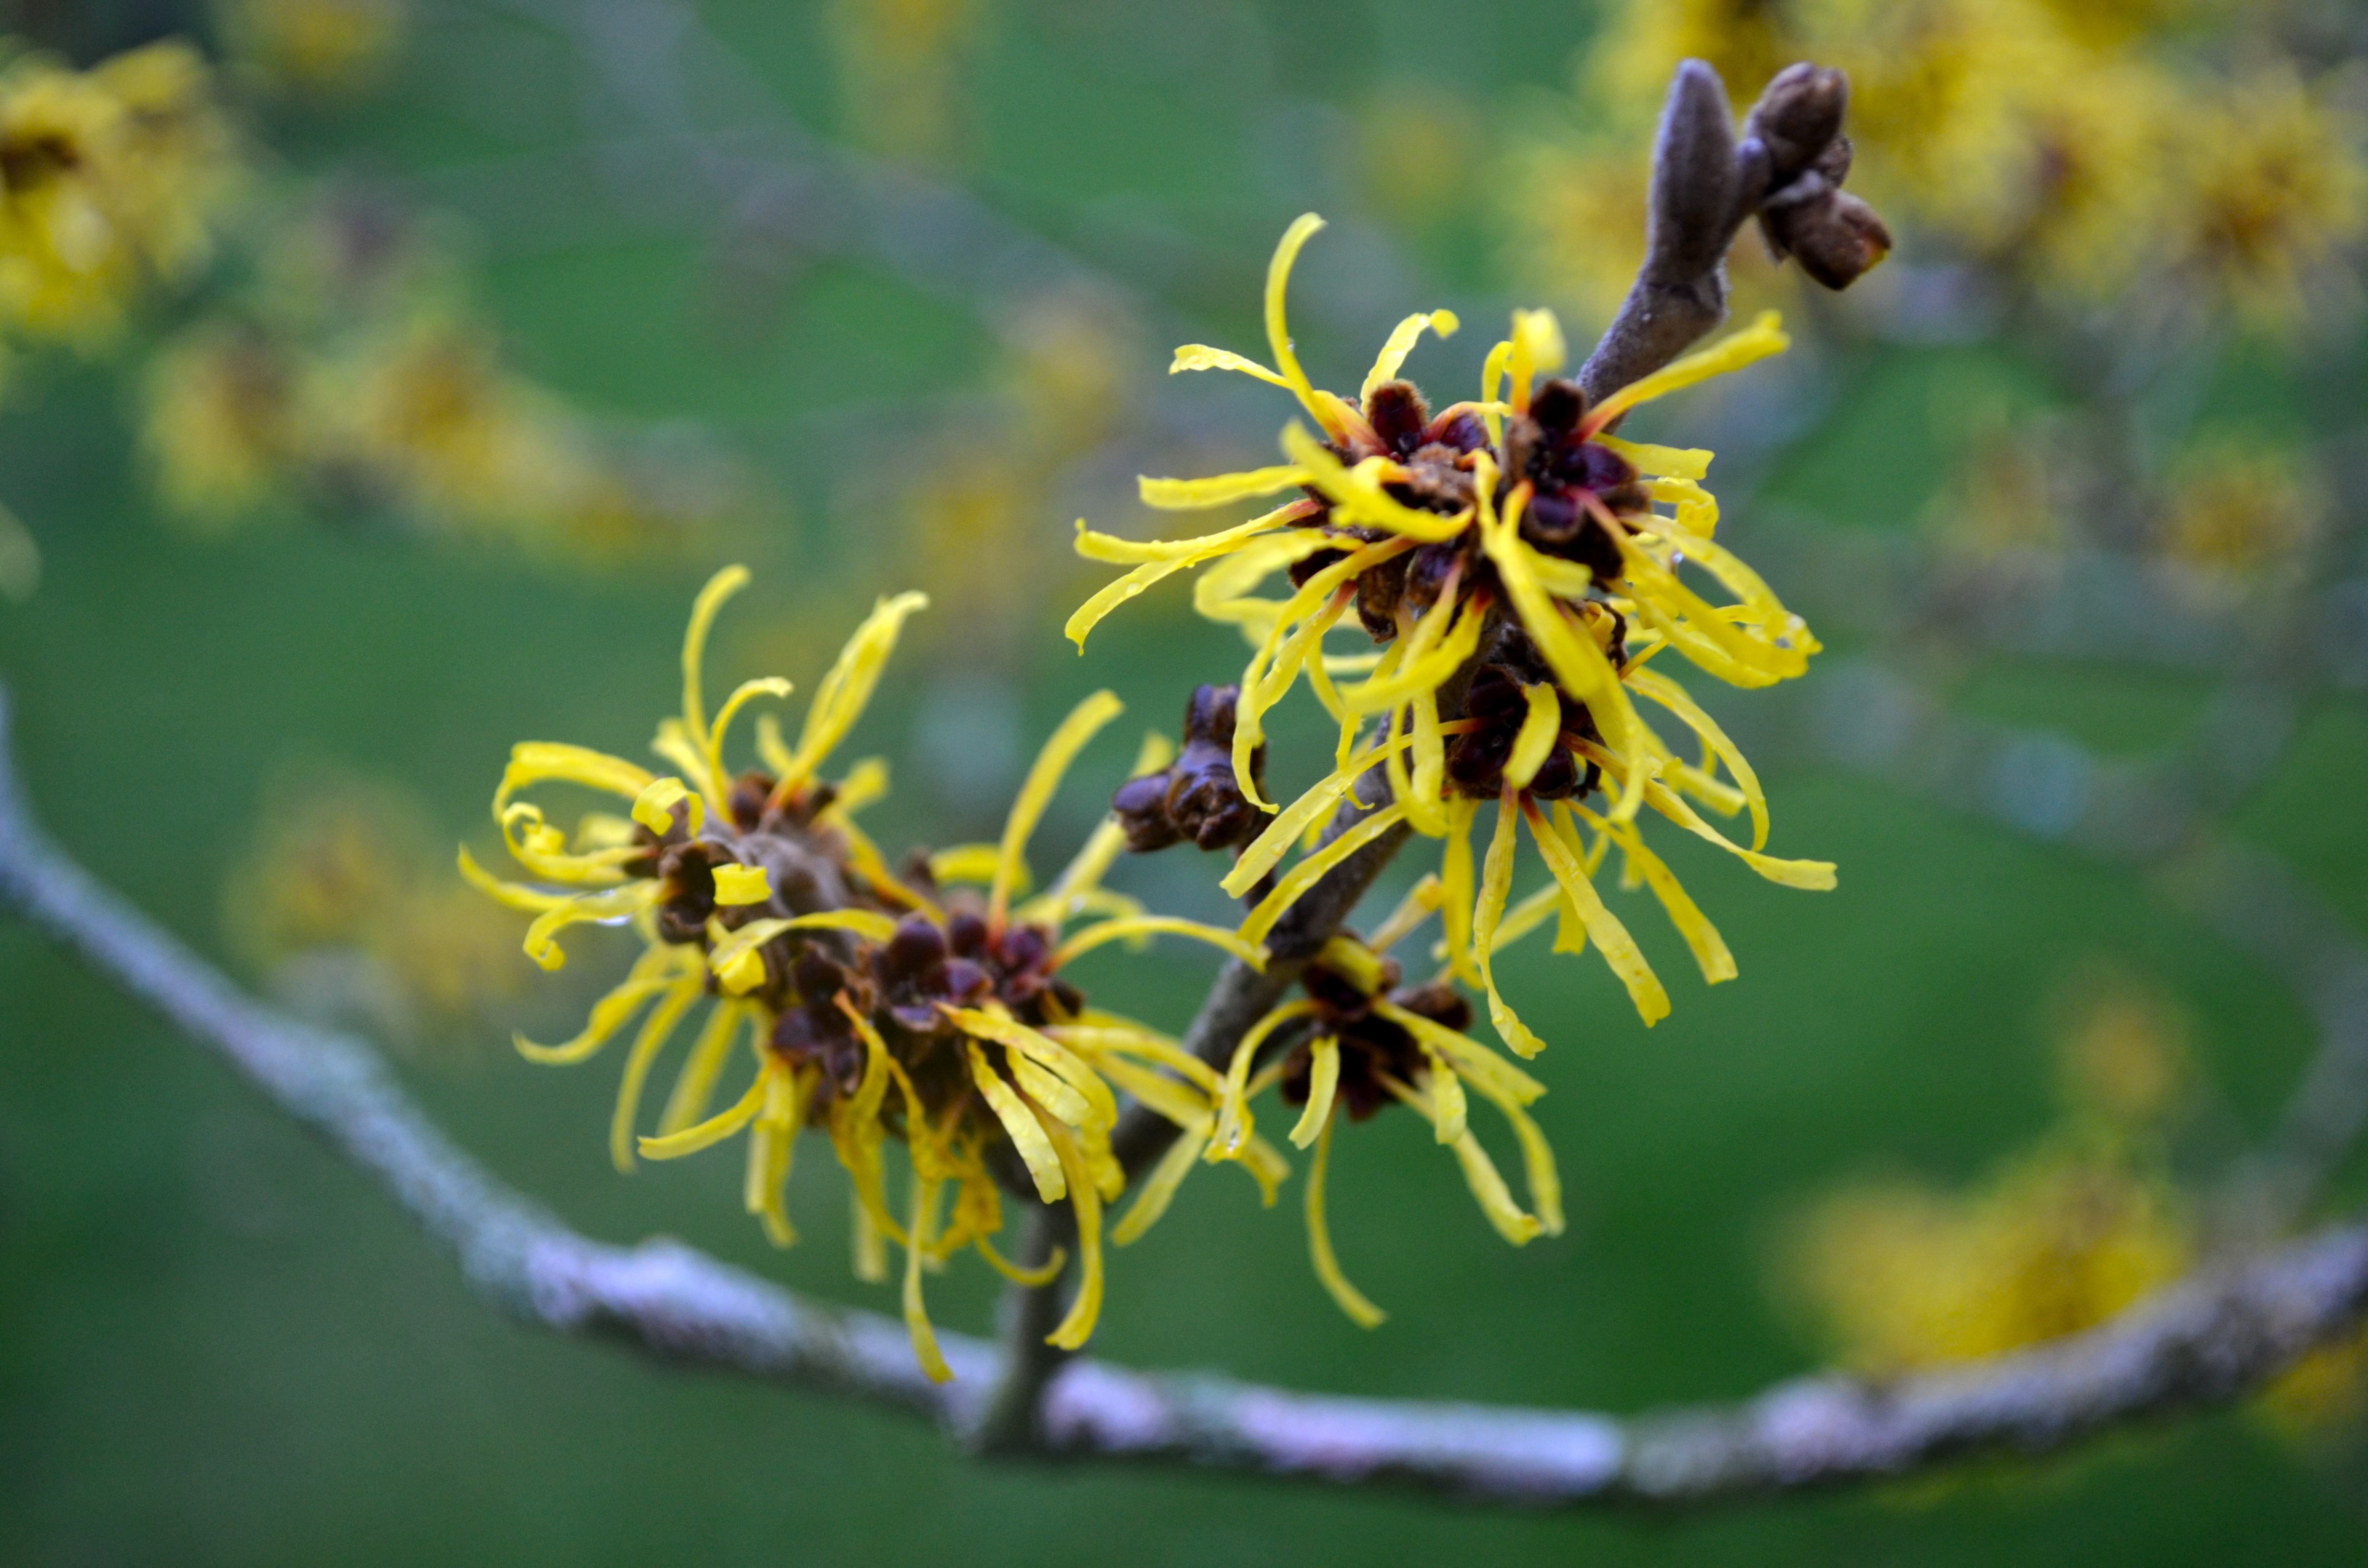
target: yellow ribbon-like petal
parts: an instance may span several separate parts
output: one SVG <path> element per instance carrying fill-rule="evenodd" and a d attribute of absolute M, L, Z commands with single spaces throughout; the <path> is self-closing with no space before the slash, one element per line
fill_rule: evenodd
<path fill-rule="evenodd" d="M 1053 965 L 1060 968 L 1089 949 L 1115 939 L 1166 933 L 1182 936 L 1214 946 L 1249 965 L 1253 970 L 1263 971 L 1268 955 L 1265 949 L 1245 941 L 1234 932 L 1180 917 L 1144 915 L 1110 920 L 1080 931 L 1064 941 L 1053 957 Z"/>
<path fill-rule="evenodd" d="M 1432 312 L 1417 312 L 1404 318 L 1391 333 L 1360 389 L 1359 403 L 1368 402 L 1377 388 L 1396 378 L 1403 363 L 1425 329 L 1432 329 L 1442 339 L 1452 335 L 1460 327 L 1460 320 L 1453 312 L 1442 309 Z"/>
<path fill-rule="evenodd" d="M 1110 691 L 1101 690 L 1084 699 L 1066 716 L 1038 754 L 1008 816 L 989 893 L 988 922 L 999 929 L 1012 896 L 1025 876 L 1025 845 L 1076 756 L 1103 727 L 1123 711 L 1123 705 Z"/>
<path fill-rule="evenodd" d="M 1325 1207 L 1325 1182 L 1335 1118 L 1326 1117 L 1317 1132 L 1307 1180 L 1305 1211 L 1312 1266 L 1320 1282 L 1347 1316 L 1361 1327 L 1372 1329 L 1385 1320 L 1387 1314 L 1359 1291 L 1348 1279 L 1339 1266 L 1329 1237 Z"/>
<path fill-rule="evenodd" d="M 1612 392 L 1590 410 L 1581 427 L 1590 437 L 1626 410 L 1707 380 L 1739 369 L 1790 347 L 1778 312 L 1766 311 L 1751 325 Z"/>

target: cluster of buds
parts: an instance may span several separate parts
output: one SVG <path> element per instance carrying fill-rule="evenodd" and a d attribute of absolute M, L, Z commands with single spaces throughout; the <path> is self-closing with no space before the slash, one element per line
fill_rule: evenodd
<path fill-rule="evenodd" d="M 1775 76 L 1746 120 L 1742 153 L 1755 165 L 1765 159 L 1764 192 L 1755 202 L 1759 230 L 1775 258 L 1795 257 L 1808 276 L 1829 289 L 1844 289 L 1884 258 L 1893 244 L 1889 230 L 1870 205 L 1841 188 L 1851 164 L 1852 145 L 1841 131 L 1847 102 L 1847 82 L 1840 72 L 1800 62 Z"/>
<path fill-rule="evenodd" d="M 1124 828 L 1129 851 L 1148 853 L 1188 840 L 1205 851 L 1245 845 L 1263 825 L 1262 817 L 1244 793 L 1232 761 L 1238 687 L 1204 685 L 1196 687 L 1186 706 L 1180 748 L 1168 767 L 1131 778 L 1112 798 L 1112 809 Z M 1254 748 L 1247 767 L 1254 790 L 1264 775 L 1264 748 Z"/>

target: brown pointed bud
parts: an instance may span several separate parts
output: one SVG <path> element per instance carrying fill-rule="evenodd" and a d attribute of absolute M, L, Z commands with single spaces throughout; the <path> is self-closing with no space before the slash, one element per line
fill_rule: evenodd
<path fill-rule="evenodd" d="M 1148 853 L 1189 838 L 1205 850 L 1247 844 L 1263 826 L 1266 817 L 1242 795 L 1232 760 L 1238 687 L 1204 685 L 1195 689 L 1186 710 L 1183 744 L 1175 762 L 1167 769 L 1130 780 L 1113 797 L 1112 806 L 1127 834 L 1130 850 Z M 1252 753 L 1251 776 L 1263 786 L 1264 746 Z"/>
<path fill-rule="evenodd" d="M 1846 135 L 1836 135 L 1812 165 L 1815 171 L 1838 188 L 1844 184 L 1852 166 L 1854 149 L 1851 140 Z"/>
<path fill-rule="evenodd" d="M 1764 144 L 1770 159 L 1770 186 L 1779 189 L 1812 167 L 1840 133 L 1848 98 L 1847 80 L 1840 72 L 1803 62 L 1786 68 L 1771 79 L 1745 121 L 1744 135 Z"/>
<path fill-rule="evenodd" d="M 1763 210 L 1761 217 L 1763 233 L 1776 256 L 1793 255 L 1808 276 L 1828 289 L 1845 289 L 1885 257 L 1894 242 L 1886 226 L 1870 206 L 1853 195 L 1827 187 L 1821 188 L 1812 199 Z M 1811 174 L 1804 181 L 1819 179 Z"/>
<path fill-rule="evenodd" d="M 1736 137 L 1718 73 L 1703 61 L 1687 60 L 1678 66 L 1663 112 L 1655 148 L 1648 224 L 1648 256 L 1644 273 L 1648 281 L 1673 283 L 1691 280 L 1717 267 L 1731 237 L 1737 176 Z"/>

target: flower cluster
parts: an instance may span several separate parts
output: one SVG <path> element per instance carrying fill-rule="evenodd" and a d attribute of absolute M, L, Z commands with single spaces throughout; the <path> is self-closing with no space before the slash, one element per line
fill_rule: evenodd
<path fill-rule="evenodd" d="M 1107 692 L 1087 699 L 1056 729 L 1022 785 L 998 844 L 959 846 L 891 869 L 855 818 L 886 791 L 885 765 L 872 758 L 829 780 L 820 771 L 863 711 L 906 619 L 927 603 L 916 593 L 880 602 L 822 681 L 792 746 L 768 715 L 756 723 L 757 767 L 733 772 L 724 761 L 734 722 L 750 703 L 791 694 L 779 677 L 743 682 L 711 716 L 702 698 L 703 646 L 717 610 L 748 576 L 735 566 L 713 577 L 696 602 L 683 650 L 683 711 L 662 723 L 652 747 L 672 774 L 578 746 L 532 742 L 517 746 L 493 801 L 495 818 L 529 882 L 497 881 L 462 850 L 461 873 L 504 903 L 534 913 L 525 950 L 547 970 L 564 963 L 559 935 L 581 922 L 630 922 L 644 948 L 628 977 L 598 1002 L 579 1036 L 555 1046 L 518 1040 L 529 1060 L 562 1064 L 587 1060 L 639 1015 L 610 1130 L 615 1164 L 682 1156 L 747 1131 L 746 1203 L 778 1245 L 794 1240 L 783 1196 L 799 1131 L 825 1131 L 854 1184 L 858 1274 L 885 1278 L 884 1242 L 905 1248 L 904 1304 L 917 1358 L 933 1378 L 949 1377 L 922 1304 L 923 1274 L 970 1245 L 1012 1279 L 1043 1284 L 1066 1259 L 1025 1270 L 998 1254 L 999 1176 L 1075 1210 L 1081 1287 L 1050 1342 L 1075 1348 L 1091 1334 L 1102 1295 L 1103 1211 L 1127 1187 L 1110 1143 L 1121 1092 L 1191 1135 L 1209 1135 L 1221 1105 L 1217 1074 L 1155 1029 L 1090 1006 L 1064 971 L 1074 959 L 1105 944 L 1172 933 L 1205 940 L 1256 965 L 1264 953 L 1228 932 L 1151 914 L 1100 883 L 1126 840 L 1121 824 L 1106 819 L 1057 879 L 1030 896 L 1026 846 L 1073 758 L 1121 710 Z M 568 834 L 522 792 L 555 782 L 581 786 L 629 802 L 627 813 L 589 812 Z M 658 1058 L 700 1006 L 706 1006 L 652 1135 L 638 1136 L 643 1086 Z M 1129 1243 L 1160 1215 L 1183 1171 L 1156 1175 L 1108 1234 Z M 906 1146 L 912 1174 L 907 1201 L 891 1208 L 882 1147 L 892 1138 Z M 727 1109 L 712 1109 L 717 1089 L 745 1038 L 754 1071 Z M 1241 1156 L 1269 1195 L 1287 1167 L 1266 1144 L 1244 1143 Z M 1137 771 L 1166 761 L 1166 743 L 1149 742 Z"/>
<path fill-rule="evenodd" d="M 1766 878 L 1794 888 L 1831 888 L 1833 866 L 1766 856 L 1767 802 L 1748 760 L 1710 715 L 1653 660 L 1668 651 L 1738 687 L 1797 676 L 1818 643 L 1748 566 L 1714 541 L 1718 505 L 1702 484 L 1711 453 L 1622 440 L 1610 430 L 1630 409 L 1784 347 L 1772 317 L 1592 403 L 1575 381 L 1554 378 L 1565 347 L 1550 312 L 1522 311 L 1486 360 L 1479 398 L 1434 410 L 1398 370 L 1422 334 L 1459 329 L 1447 311 L 1408 316 L 1391 335 L 1354 400 L 1315 388 L 1298 362 L 1286 324 L 1285 289 L 1299 249 L 1323 224 L 1311 213 L 1290 227 L 1269 268 L 1265 310 L 1273 367 L 1203 344 L 1181 347 L 1174 369 L 1230 369 L 1290 390 L 1318 428 L 1283 431 L 1284 465 L 1205 479 L 1142 481 L 1150 506 L 1190 509 L 1294 491 L 1293 499 L 1242 525 L 1195 539 L 1142 544 L 1079 528 L 1080 553 L 1133 568 L 1086 602 L 1066 628 L 1078 643 L 1108 612 L 1173 574 L 1213 561 L 1195 587 L 1201 613 L 1241 627 L 1255 650 L 1237 686 L 1194 693 L 1181 756 L 1121 790 L 1113 803 L 1134 847 L 1237 847 L 1224 889 L 1254 901 L 1239 936 L 1261 943 L 1299 899 L 1364 846 L 1407 828 L 1442 841 L 1441 865 L 1368 943 L 1336 937 L 1303 974 L 1304 999 L 1282 1006 L 1243 1037 L 1224 1083 L 1216 1134 L 1170 1157 L 1225 1159 L 1251 1125 L 1247 1100 L 1270 1084 L 1303 1112 L 1292 1141 L 1316 1149 L 1306 1200 L 1316 1275 L 1349 1316 L 1369 1326 L 1382 1315 L 1341 1274 L 1324 1227 L 1323 1177 L 1336 1107 L 1360 1120 L 1392 1100 L 1415 1108 L 1454 1150 L 1484 1213 L 1515 1244 L 1562 1226 L 1552 1154 L 1524 1108 L 1544 1087 L 1463 1032 L 1472 1014 L 1452 983 L 1481 992 L 1503 1045 L 1527 1058 L 1543 1046 L 1498 990 L 1493 960 L 1508 944 L 1554 919 L 1563 950 L 1600 949 L 1648 1027 L 1669 1011 L 1666 988 L 1593 880 L 1616 847 L 1624 888 L 1650 887 L 1711 983 L 1737 972 L 1725 942 L 1637 830 L 1645 808 L 1735 854 Z M 1264 796 L 1264 719 L 1303 676 L 1338 725 L 1334 770 L 1280 809 Z M 1466 1086 L 1510 1119 L 1523 1153 L 1533 1212 L 1520 1208 L 1466 1125 Z M 1409 989 L 1386 949 L 1433 910 L 1443 915 L 1440 974 Z M 1512 900 L 1518 838 L 1525 828 L 1551 876 L 1533 894 Z M 1672 715 L 1702 745 L 1699 762 L 1682 759 L 1644 717 L 1645 703 Z M 1342 626 L 1361 630 L 1379 653 L 1332 653 L 1325 639 Z M 1752 817 L 1748 848 L 1713 827 L 1702 811 Z M 1482 803 L 1495 804 L 1494 829 L 1475 873 L 1471 835 Z M 1714 604 L 1687 580 L 1696 571 L 1735 599 Z M 1255 590 L 1282 572 L 1296 591 L 1274 600 Z M 1387 780 L 1384 801 L 1360 790 L 1375 775 Z"/>
<path fill-rule="evenodd" d="M 169 40 L 129 51 L 83 72 L 39 55 L 19 56 L 0 69 L 0 330 L 86 343 L 102 338 L 118 327 L 129 304 L 150 281 L 184 278 L 212 254 L 217 217 L 239 174 L 233 137 L 214 101 L 208 68 L 192 47 Z"/>
<path fill-rule="evenodd" d="M 1638 253 L 1601 240 L 1640 230 L 1645 195 L 1626 150 L 1652 117 L 1671 65 L 1687 57 L 1706 58 L 1732 82 L 1758 81 L 1786 62 L 1814 56 L 1850 75 L 1860 181 L 1910 226 L 2056 299 L 2087 305 L 2119 299 L 2137 281 L 2177 282 L 2187 293 L 2268 324 L 2294 321 L 2310 275 L 2368 222 L 2368 154 L 2360 123 L 2339 107 L 2332 82 L 2310 83 L 2234 7 L 2222 55 L 2249 64 L 2207 70 L 2195 54 L 2149 36 L 2173 7 L 2163 3 L 2098 6 L 2069 0 L 1790 0 L 1740 5 L 1735 0 L 1627 0 L 1583 69 L 1583 122 L 1565 132 L 1534 134 L 1517 153 L 1512 213 L 1539 278 L 1607 312 L 1625 290 Z"/>
<path fill-rule="evenodd" d="M 369 83 L 387 67 L 401 46 L 410 20 L 406 0 L 222 0 L 217 8 L 225 42 L 239 62 L 274 87 L 307 94 L 331 95 L 350 91 Z"/>
<path fill-rule="evenodd" d="M 2199 1250 L 2192 1199 L 2172 1182 L 2169 1138 L 2192 1091 L 2185 1016 L 2169 995 L 2112 969 L 2086 974 L 2060 1016 L 2055 1043 L 2062 1122 L 1969 1189 L 1953 1192 L 1900 1179 L 1852 1184 L 1823 1195 L 1800 1214 L 1782 1258 L 1789 1276 L 1782 1281 L 1823 1324 L 1847 1364 L 1880 1376 L 1996 1355 L 2096 1325 L 2186 1273 Z"/>
<path fill-rule="evenodd" d="M 1167 1158 L 1181 1166 L 1197 1155 L 1212 1162 L 1244 1158 L 1255 1151 L 1250 1101 L 1270 1085 L 1299 1115 L 1288 1137 L 1292 1145 L 1314 1150 L 1304 1195 L 1310 1255 L 1317 1278 L 1346 1314 L 1364 1327 L 1376 1326 L 1385 1315 L 1347 1279 L 1333 1251 L 1326 1219 L 1326 1175 L 1333 1130 L 1340 1113 L 1360 1123 L 1391 1102 L 1403 1103 L 1432 1125 L 1438 1142 L 1452 1151 L 1476 1202 L 1498 1233 L 1514 1246 L 1564 1230 L 1559 1177 L 1551 1148 L 1525 1108 L 1545 1093 L 1543 1085 L 1467 1033 L 1473 1009 L 1445 976 L 1410 986 L 1391 950 L 1440 905 L 1439 879 L 1426 877 L 1368 939 L 1344 933 L 1332 938 L 1298 977 L 1302 995 L 1270 1010 L 1243 1036 L 1220 1087 L 1218 1122 L 1209 1138 L 1180 1141 Z M 1467 1122 L 1470 1094 L 1490 1102 L 1512 1127 L 1520 1152 L 1531 1209 L 1522 1209 Z"/>
<path fill-rule="evenodd" d="M 167 343 L 146 369 L 142 440 L 161 498 L 179 518 L 220 528 L 298 502 L 382 508 L 424 531 L 507 540 L 544 552 L 595 559 L 684 540 L 734 506 L 738 481 L 693 451 L 639 454 L 508 367 L 448 256 L 424 225 L 381 199 L 347 191 L 320 196 L 260 228 L 253 287 Z"/>
<path fill-rule="evenodd" d="M 1266 820 L 1223 883 L 1235 895 L 1255 889 L 1379 767 L 1390 779 L 1392 801 L 1276 876 L 1241 929 L 1256 942 L 1333 866 L 1401 824 L 1440 841 L 1451 971 L 1486 993 L 1492 1020 L 1510 1049 L 1532 1056 L 1541 1044 L 1497 991 L 1490 959 L 1507 942 L 1560 913 L 1567 948 L 1591 942 L 1604 954 L 1648 1025 L 1668 1013 L 1667 992 L 1590 878 L 1611 847 L 1622 852 L 1624 885 L 1651 887 L 1713 983 L 1736 973 L 1725 943 L 1635 829 L 1642 808 L 1735 853 L 1762 875 L 1791 887 L 1831 887 L 1830 864 L 1769 858 L 1766 800 L 1744 755 L 1681 686 L 1650 663 L 1668 650 L 1736 686 L 1759 687 L 1800 675 L 1818 643 L 1747 565 L 1714 541 L 1718 504 L 1702 484 L 1711 453 L 1622 440 L 1609 427 L 1632 408 L 1781 350 L 1787 342 L 1772 316 L 1591 405 L 1576 382 L 1551 377 L 1565 353 L 1552 313 L 1522 311 L 1485 363 L 1479 399 L 1433 410 L 1398 370 L 1422 332 L 1457 330 L 1446 311 L 1409 316 L 1389 338 L 1354 401 L 1314 388 L 1292 351 L 1284 294 L 1295 256 L 1322 222 L 1310 214 L 1290 227 L 1269 270 L 1266 321 L 1276 369 L 1201 344 L 1178 350 L 1176 369 L 1232 369 L 1291 390 L 1322 434 L 1293 422 L 1281 436 L 1286 464 L 1207 479 L 1142 481 L 1147 505 L 1191 508 L 1287 491 L 1297 496 L 1245 524 L 1196 539 L 1143 543 L 1079 529 L 1081 554 L 1134 565 L 1070 618 L 1073 640 L 1156 581 L 1211 561 L 1194 598 L 1203 615 L 1241 625 L 1255 648 L 1228 715 L 1234 790 Z M 1335 769 L 1280 810 L 1264 797 L 1256 765 L 1266 715 L 1303 676 L 1339 724 Z M 1508 910 L 1518 833 L 1524 825 L 1554 878 L 1553 888 Z M 1645 718 L 1639 701 L 1670 713 L 1702 746 L 1700 762 L 1683 760 Z M 1383 645 L 1379 653 L 1331 653 L 1325 638 L 1344 622 Z M 1494 832 L 1476 879 L 1469 837 L 1481 803 L 1497 805 Z M 1696 806 L 1753 820 L 1748 848 L 1713 828 Z M 1296 591 L 1282 600 L 1257 597 L 1259 583 L 1286 571 Z M 1686 577 L 1691 568 L 1735 598 L 1713 605 Z"/>
<path fill-rule="evenodd" d="M 268 793 L 251 846 L 233 866 L 223 889 L 223 924 L 232 944 L 280 991 L 323 1005 L 362 1011 L 400 1040 L 484 1017 L 515 997 L 532 971 L 517 955 L 518 916 L 494 907 L 452 878 L 433 821 L 419 801 L 393 784 L 344 773 L 306 768 L 281 780 Z"/>

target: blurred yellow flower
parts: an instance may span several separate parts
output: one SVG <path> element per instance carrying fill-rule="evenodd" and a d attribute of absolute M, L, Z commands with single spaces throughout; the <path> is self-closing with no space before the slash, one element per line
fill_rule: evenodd
<path fill-rule="evenodd" d="M 2290 1440 L 2303 1442 L 2356 1424 L 2368 1409 L 2368 1329 L 2307 1355 L 2269 1387 L 2254 1406 L 2273 1429 Z"/>
<path fill-rule="evenodd" d="M 855 139 L 871 149 L 899 159 L 929 164 L 957 161 L 963 125 L 962 67 L 984 9 L 981 0 L 836 0 L 830 10 L 830 36 L 837 63 L 842 112 Z"/>
<path fill-rule="evenodd" d="M 257 281 L 252 291 L 184 331 L 159 352 L 145 375 L 142 442 L 161 496 L 174 516 L 212 527 L 247 519 L 282 500 L 384 508 L 423 532 L 503 541 L 591 564 L 683 545 L 741 504 L 741 480 L 730 465 L 687 431 L 636 445 L 603 429 L 507 365 L 495 335 L 474 311 L 444 244 L 387 203 L 331 192 L 279 215 L 257 235 Z"/>
<path fill-rule="evenodd" d="M 2177 1108 L 2190 1085 L 2192 1019 L 2172 995 L 2126 971 L 2100 964 L 2075 982 L 2065 1006 L 2056 1049 L 2059 1085 L 2066 1105 L 2076 1111 L 2134 1132 L 2158 1124 Z"/>
<path fill-rule="evenodd" d="M 294 369 L 278 346 L 263 335 L 228 324 L 207 324 L 171 342 L 152 359 L 143 375 L 146 413 L 140 437 L 162 497 L 176 516 L 216 524 L 244 516 L 270 502 L 285 484 L 299 446 Z"/>
<path fill-rule="evenodd" d="M 1525 127 L 1512 138 L 1506 203 L 1515 265 L 1596 312 L 1608 312 L 1639 254 L 1644 189 L 1590 150 L 1640 134 L 1651 122 L 1672 67 L 1688 55 L 1711 61 L 1740 100 L 1792 60 L 1813 59 L 1849 75 L 1856 184 L 1907 232 L 2004 271 L 2046 298 L 2083 306 L 2110 302 L 2150 275 L 2173 276 L 2256 324 L 2289 324 L 2301 310 L 2306 276 L 2361 233 L 2367 172 L 2359 126 L 2283 62 L 2230 74 L 2209 68 L 2161 35 L 2169 23 L 2207 20 L 2182 0 L 1618 0 L 1602 38 L 1580 69 L 1574 131 Z M 2226 41 L 2252 24 L 2243 11 L 2208 18 Z"/>
<path fill-rule="evenodd" d="M 365 85 L 384 70 L 402 45 L 410 19 L 405 0 L 216 0 L 215 9 L 223 38 L 233 55 L 274 85 L 313 93 L 345 93 Z"/>
<path fill-rule="evenodd" d="M 133 50 L 81 73 L 38 55 L 20 58 L 0 71 L 0 322 L 34 334 L 92 342 L 113 331 L 136 291 L 149 279 L 178 280 L 210 257 L 222 204 L 236 183 L 238 169 L 231 131 L 213 102 L 208 68 L 189 45 L 173 40 Z"/>
<path fill-rule="evenodd" d="M 2181 1275 L 2193 1253 L 2191 1231 L 2168 1184 L 2112 1155 L 2051 1148 L 2015 1161 L 1974 1192 L 1959 1196 L 1907 1184 L 1865 1187 L 1838 1193 L 1816 1204 L 1799 1229 L 1789 1259 L 1794 1286 L 1827 1325 L 1848 1367 L 1882 1376 L 1994 1355 L 2094 1326 Z"/>
<path fill-rule="evenodd" d="M 2060 550 L 2068 540 L 2065 488 L 2074 471 L 2061 432 L 2045 416 L 2013 417 L 2002 403 L 1976 405 L 1964 453 L 1939 494 L 1927 506 L 1923 518 L 1945 546 L 1980 561 Z"/>
<path fill-rule="evenodd" d="M 2292 324 L 2304 312 L 2308 274 L 2340 246 L 2358 238 L 2368 217 L 2368 165 L 2363 165 L 2363 125 L 2357 116 L 2336 108 L 2286 65 L 2261 67 L 2189 105 L 2182 124 L 2182 180 L 2172 203 L 2169 242 L 2173 258 L 2226 294 L 2248 319 L 2273 326 Z"/>
<path fill-rule="evenodd" d="M 253 840 L 224 882 L 223 919 L 233 945 L 260 972 L 274 973 L 296 960 L 334 951 L 361 960 L 397 1003 L 395 1027 L 422 1022 L 442 1028 L 477 1017 L 519 991 L 530 970 L 514 950 L 522 922 L 452 884 L 430 815 L 413 796 L 394 786 L 339 771 L 314 770 L 280 778 L 270 790 Z"/>
<path fill-rule="evenodd" d="M 2160 483 L 2158 537 L 2160 547 L 2172 560 L 2207 571 L 2240 578 L 2294 562 L 2316 539 L 2331 503 L 2322 476 L 2305 452 L 2271 439 L 2228 435 L 2184 449 L 2169 465 Z"/>

